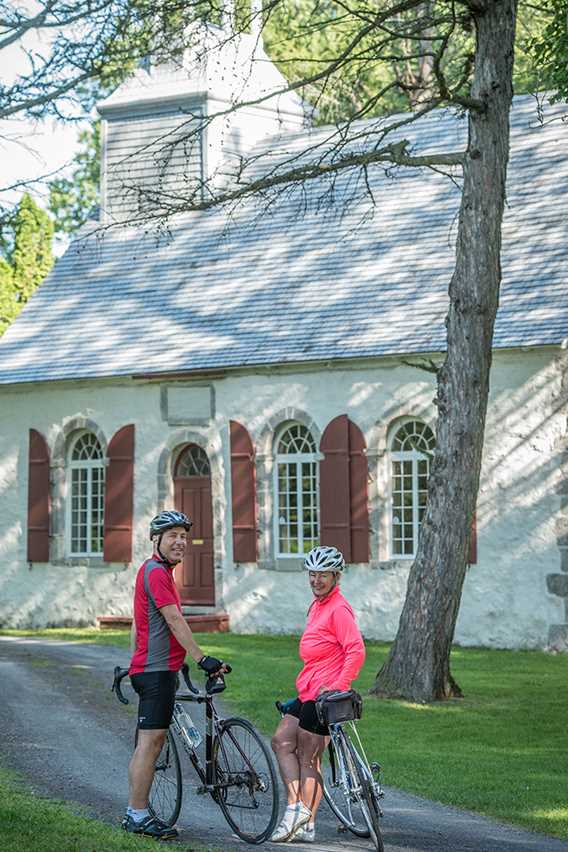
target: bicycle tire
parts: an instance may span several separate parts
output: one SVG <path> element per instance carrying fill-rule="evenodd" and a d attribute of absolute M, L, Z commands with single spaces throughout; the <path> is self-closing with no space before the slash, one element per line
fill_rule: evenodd
<path fill-rule="evenodd" d="M 338 746 L 342 751 L 341 755 L 336 754 L 338 750 L 332 740 L 322 756 L 322 763 L 323 793 L 328 806 L 344 827 L 357 837 L 364 838 L 370 837 L 370 831 L 368 821 L 362 811 L 360 800 L 349 794 L 343 787 L 339 766 L 342 761 L 347 774 L 355 772 L 351 756 L 348 751 L 344 732 L 342 730 Z M 330 759 L 329 748 L 333 749 L 335 764 L 335 770 Z"/>
<path fill-rule="evenodd" d="M 154 779 L 150 790 L 148 808 L 151 814 L 165 825 L 171 827 L 176 823 L 181 809 L 182 799 L 182 781 L 181 768 L 178 750 L 172 733 L 169 729 L 164 744 L 156 761 Z M 135 740 L 136 746 L 138 738 L 138 730 L 137 728 Z"/>
<path fill-rule="evenodd" d="M 369 771 L 351 741 L 347 738 L 346 742 L 351 758 L 354 763 L 361 792 L 357 795 L 360 799 L 361 809 L 369 829 L 369 836 L 375 845 L 377 852 L 384 852 L 384 847 L 380 823 L 380 815 L 381 811 L 372 781 L 369 775 Z"/>
<path fill-rule="evenodd" d="M 249 843 L 260 844 L 269 838 L 275 827 L 278 815 L 279 800 L 277 776 L 272 756 L 268 748 L 252 724 L 245 719 L 231 718 L 223 721 L 219 736 L 215 738 L 212 751 L 215 789 L 212 796 L 219 805 L 228 824 L 239 837 Z"/>

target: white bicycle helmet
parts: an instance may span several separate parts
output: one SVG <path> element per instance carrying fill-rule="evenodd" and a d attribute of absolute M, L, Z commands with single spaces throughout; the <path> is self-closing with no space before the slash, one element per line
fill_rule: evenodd
<path fill-rule="evenodd" d="M 331 571 L 335 573 L 341 573 L 345 566 L 345 561 L 341 552 L 336 548 L 332 546 L 317 546 L 310 551 L 306 556 L 304 560 L 304 569 L 310 571 L 322 572 Z"/>

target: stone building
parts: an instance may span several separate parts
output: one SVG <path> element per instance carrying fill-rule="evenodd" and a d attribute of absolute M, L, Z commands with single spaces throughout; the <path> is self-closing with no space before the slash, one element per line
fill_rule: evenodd
<path fill-rule="evenodd" d="M 354 174 L 339 175 L 325 204 L 326 183 L 316 180 L 268 205 L 250 200 L 229 211 L 223 208 L 176 214 L 159 230 L 145 221 L 165 196 L 175 199 L 189 188 L 231 182 L 243 156 L 295 157 L 330 131 L 307 127 L 304 105 L 292 95 L 265 98 L 283 83 L 255 37 L 244 35 L 212 62 L 189 53 L 180 65 L 144 68 L 99 106 L 103 125 L 102 212 L 82 230 L 0 343 L 0 624 L 13 627 L 96 623 L 98 616 L 129 616 L 135 569 L 149 552 L 148 523 L 157 510 L 175 505 L 194 518 L 191 547 L 176 577 L 186 612 L 240 631 L 299 632 L 310 598 L 299 555 L 320 540 L 340 545 L 349 561 L 343 585 L 367 637 L 391 639 L 396 630 L 424 508 L 435 421 L 433 376 L 412 364 L 442 357 L 459 191 L 443 174 L 414 170 L 392 177 L 369 171 L 373 200 Z M 541 124 L 531 97 L 514 102 L 507 206 L 503 234 L 503 287 L 495 333 L 492 382 L 480 492 L 456 639 L 459 643 L 506 647 L 564 647 L 568 640 L 566 342 L 568 323 L 566 126 L 551 107 Z M 446 112 L 433 113 L 411 132 L 417 152 L 463 145 L 464 122 Z M 235 91 L 253 106 L 231 113 Z"/>

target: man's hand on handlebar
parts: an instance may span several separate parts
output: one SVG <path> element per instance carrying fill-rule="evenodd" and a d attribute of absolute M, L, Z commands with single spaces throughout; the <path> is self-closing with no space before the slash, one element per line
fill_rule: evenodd
<path fill-rule="evenodd" d="M 208 656 L 203 656 L 197 663 L 198 667 L 207 673 L 210 677 L 215 675 L 227 673 L 231 671 L 231 667 L 226 664 L 222 661 L 214 657 Z"/>

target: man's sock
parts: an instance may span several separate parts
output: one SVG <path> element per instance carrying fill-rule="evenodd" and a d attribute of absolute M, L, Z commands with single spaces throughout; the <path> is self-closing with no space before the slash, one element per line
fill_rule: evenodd
<path fill-rule="evenodd" d="M 144 819 L 150 815 L 148 808 L 142 809 L 135 809 L 129 806 L 128 806 L 126 811 L 127 815 L 132 817 L 135 822 L 140 822 Z"/>

